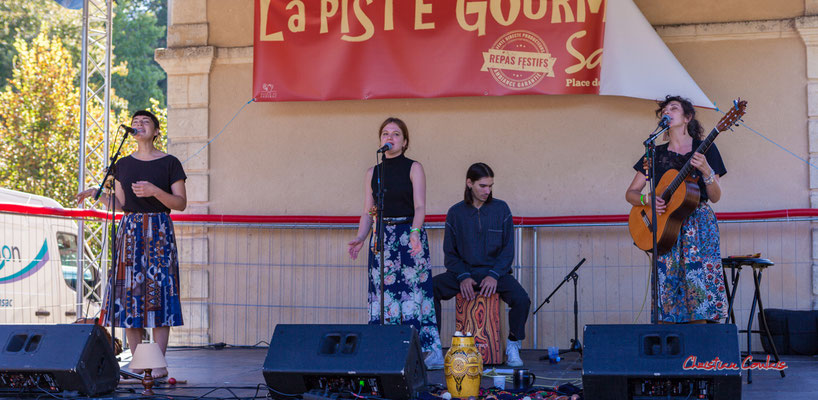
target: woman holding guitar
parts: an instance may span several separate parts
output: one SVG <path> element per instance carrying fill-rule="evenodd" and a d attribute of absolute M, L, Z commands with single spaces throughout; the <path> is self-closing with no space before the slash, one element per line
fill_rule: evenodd
<path fill-rule="evenodd" d="M 404 154 L 409 145 L 409 133 L 406 124 L 398 118 L 390 117 L 382 123 L 378 132 L 382 149 L 386 148 L 384 162 L 368 169 L 364 189 L 364 209 L 360 219 L 356 237 L 348 243 L 348 252 L 352 260 L 356 259 L 363 246 L 377 216 L 372 211 L 376 203 L 375 196 L 378 190 L 378 178 L 383 170 L 382 183 L 385 190 L 383 205 L 384 221 L 384 323 L 389 324 L 400 324 L 413 326 L 417 330 L 423 351 L 432 355 L 440 353 L 441 344 L 436 322 L 433 287 L 427 234 L 423 226 L 425 215 L 425 174 L 421 164 L 408 158 Z M 380 324 L 380 258 L 373 248 L 378 239 L 374 231 L 369 240 L 368 284 L 369 324 Z M 426 358 L 426 366 L 431 369 L 442 369 L 443 360 Z"/>
<path fill-rule="evenodd" d="M 661 245 L 658 260 L 658 322 L 663 323 L 703 323 L 707 321 L 717 321 L 726 315 L 726 301 L 719 244 L 720 240 L 717 222 L 708 200 L 715 203 L 722 197 L 720 179 L 727 171 L 714 143 L 702 154 L 696 151 L 702 141 L 703 128 L 695 117 L 695 109 L 689 100 L 676 96 L 668 96 L 659 105 L 656 114 L 658 118 L 669 116 L 668 130 L 665 136 L 670 141 L 655 147 L 655 164 L 657 181 L 667 172 L 675 174 L 689 162 L 693 169 L 688 180 L 695 179 L 696 183 L 690 182 L 692 193 L 697 185 L 700 196 L 698 204 L 690 215 L 683 219 L 678 237 L 668 250 L 662 252 Z M 650 206 L 651 196 L 642 192 L 647 183 L 648 160 L 643 156 L 634 166 L 636 174 L 626 193 L 626 201 L 634 206 Z M 663 198 L 657 195 L 656 202 L 657 215 L 671 211 Z"/>

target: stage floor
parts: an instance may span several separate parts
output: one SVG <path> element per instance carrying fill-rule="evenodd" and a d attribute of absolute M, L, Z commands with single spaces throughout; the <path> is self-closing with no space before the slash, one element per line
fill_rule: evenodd
<path fill-rule="evenodd" d="M 228 348 L 219 350 L 207 349 L 170 348 L 167 355 L 170 375 L 178 380 L 187 380 L 186 384 L 169 385 L 165 384 L 155 388 L 156 398 L 196 398 L 225 399 L 234 398 L 249 399 L 255 397 L 264 398 L 267 392 L 257 385 L 263 384 L 262 366 L 267 354 L 267 348 Z M 818 398 L 818 357 L 802 356 L 783 356 L 788 365 L 785 378 L 781 378 L 777 371 L 753 371 L 753 384 L 746 384 L 746 372 L 742 373 L 742 398 L 746 400 L 779 399 L 802 400 Z M 522 350 L 521 355 L 527 368 L 537 375 L 537 386 L 556 386 L 568 382 L 581 386 L 581 362 L 575 354 L 566 354 L 561 363 L 553 364 L 538 359 L 545 354 L 545 350 Z M 129 399 L 141 398 L 142 385 L 121 383 L 116 393 L 102 398 Z M 429 372 L 427 377 L 430 384 L 445 384 L 442 370 Z M 482 387 L 491 387 L 491 381 L 484 377 Z M 30 398 L 56 398 L 41 394 Z"/>

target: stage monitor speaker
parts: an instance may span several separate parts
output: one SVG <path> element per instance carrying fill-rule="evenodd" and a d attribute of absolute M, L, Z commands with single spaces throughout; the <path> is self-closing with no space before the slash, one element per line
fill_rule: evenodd
<path fill-rule="evenodd" d="M 100 326 L 87 324 L 67 324 L 63 325 L 0 325 L 0 393 L 8 391 L 19 392 L 77 392 L 84 395 L 93 396 L 114 391 L 118 383 L 119 367 L 104 331 Z"/>
<path fill-rule="evenodd" d="M 584 331 L 584 353 L 582 379 L 585 398 L 597 400 L 618 399 L 694 399 L 729 400 L 741 398 L 741 363 L 738 342 L 738 333 L 735 325 L 715 324 L 671 325 L 586 325 Z M 715 368 L 709 370 L 699 364 L 711 363 Z"/>
<path fill-rule="evenodd" d="M 273 396 L 285 394 L 299 395 L 311 390 L 318 390 L 330 393 L 352 393 L 365 396 L 401 400 L 413 397 L 427 386 L 427 379 L 417 332 L 413 327 L 401 325 L 292 325 L 278 324 L 275 329 L 263 368 L 263 374 Z"/>

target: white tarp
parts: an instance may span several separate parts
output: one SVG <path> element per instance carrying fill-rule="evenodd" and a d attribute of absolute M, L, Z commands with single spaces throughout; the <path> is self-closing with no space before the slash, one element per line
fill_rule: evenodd
<path fill-rule="evenodd" d="M 690 99 L 695 106 L 714 108 L 713 104 L 668 48 L 632 0 L 607 0 L 606 21 L 604 39 L 604 51 L 602 57 L 600 77 L 600 95 L 614 95 L 655 100 L 662 99 L 667 95 L 680 95 Z"/>

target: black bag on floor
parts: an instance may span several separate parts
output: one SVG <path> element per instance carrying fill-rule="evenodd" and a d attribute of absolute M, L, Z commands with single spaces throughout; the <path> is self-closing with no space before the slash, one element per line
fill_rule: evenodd
<path fill-rule="evenodd" d="M 773 341 L 779 354 L 810 355 L 818 354 L 818 311 L 804 311 L 773 309 L 766 309 L 765 313 Z M 765 352 L 772 353 L 772 348 L 769 341 L 765 335 L 761 335 L 761 342 Z"/>

